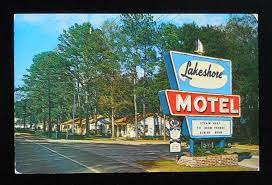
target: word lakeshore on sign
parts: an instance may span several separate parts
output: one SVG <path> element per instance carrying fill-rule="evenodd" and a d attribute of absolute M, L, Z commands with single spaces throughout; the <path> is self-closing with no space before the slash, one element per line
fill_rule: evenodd
<path fill-rule="evenodd" d="M 168 109 L 162 109 L 164 112 L 164 114 L 169 114 L 176 116 L 186 116 L 190 115 L 195 116 L 213 116 L 236 117 L 240 117 L 240 95 L 228 95 L 204 93 L 189 92 L 173 90 L 166 90 L 162 93 L 165 95 L 165 99 L 161 98 L 161 102 L 166 101 Z"/>
<path fill-rule="evenodd" d="M 231 78 L 231 61 L 226 59 L 222 59 L 204 56 L 186 53 L 174 51 L 170 51 L 170 52 L 164 55 L 166 63 L 167 72 L 170 84 L 171 89 L 188 91 L 197 92 L 215 93 L 226 94 L 231 94 L 231 85 L 232 87 Z"/>

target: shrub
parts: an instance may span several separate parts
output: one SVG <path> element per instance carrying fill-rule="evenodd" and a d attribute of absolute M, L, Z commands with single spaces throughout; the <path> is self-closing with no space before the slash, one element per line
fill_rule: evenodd
<path fill-rule="evenodd" d="M 146 140 L 163 140 L 163 136 L 143 136 L 139 139 Z"/>
<path fill-rule="evenodd" d="M 198 156 L 206 156 L 212 154 L 222 154 L 226 153 L 224 151 L 225 148 L 223 148 L 216 146 L 215 147 L 211 149 L 207 149 L 201 148 L 196 146 L 194 149 L 195 150 L 195 154 L 193 155 Z"/>
<path fill-rule="evenodd" d="M 34 132 L 34 136 L 35 135 L 39 137 L 48 137 L 48 131 L 45 131 L 45 132 L 42 130 L 37 130 Z M 52 133 L 53 135 L 53 132 Z"/>
<path fill-rule="evenodd" d="M 195 151 L 194 155 L 197 156 L 206 156 L 207 155 L 206 151 L 207 153 L 207 149 L 201 148 L 196 146 L 195 148 L 194 146 L 194 151 Z"/>
<path fill-rule="evenodd" d="M 209 151 L 212 153 L 215 154 L 223 154 L 224 153 L 224 149 L 226 148 L 215 146 L 217 147 L 215 147 Z"/>

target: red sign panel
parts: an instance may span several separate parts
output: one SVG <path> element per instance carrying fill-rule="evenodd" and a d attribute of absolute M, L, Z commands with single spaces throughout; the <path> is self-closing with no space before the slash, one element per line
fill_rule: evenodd
<path fill-rule="evenodd" d="M 180 116 L 189 116 L 187 115 L 196 116 L 215 116 L 236 117 L 240 117 L 241 112 L 240 111 L 240 95 L 233 95 L 213 94 L 203 93 L 189 92 L 174 90 L 165 90 L 166 97 L 171 115 Z"/>

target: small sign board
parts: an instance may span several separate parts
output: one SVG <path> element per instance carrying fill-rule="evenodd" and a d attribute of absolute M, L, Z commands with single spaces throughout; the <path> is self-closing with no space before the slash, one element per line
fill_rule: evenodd
<path fill-rule="evenodd" d="M 181 139 L 180 141 L 181 133 L 181 122 L 177 120 L 171 120 L 169 121 L 170 129 L 170 152 L 180 152 L 181 150 Z"/>
<path fill-rule="evenodd" d="M 174 130 L 170 130 L 170 137 L 175 140 L 176 140 L 180 139 L 180 135 L 181 133 L 180 129 L 172 129 Z"/>
<path fill-rule="evenodd" d="M 181 144 L 178 142 L 174 142 L 170 143 L 170 152 L 181 152 Z"/>
<path fill-rule="evenodd" d="M 228 117 L 211 117 L 214 118 L 203 116 L 186 116 L 184 120 L 183 119 L 182 129 L 182 133 L 186 138 L 188 137 L 197 139 L 206 138 L 220 138 L 231 137 L 233 132 L 233 126 L 232 119 L 234 118 Z"/>
<path fill-rule="evenodd" d="M 207 136 L 214 135 L 212 136 L 221 135 L 230 135 L 231 133 L 231 125 L 232 125 L 230 120 L 220 120 L 216 121 L 202 120 L 192 120 L 192 135 L 195 136 Z"/>

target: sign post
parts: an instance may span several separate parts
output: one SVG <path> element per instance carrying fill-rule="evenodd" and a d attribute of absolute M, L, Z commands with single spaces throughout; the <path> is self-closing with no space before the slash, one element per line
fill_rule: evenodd
<path fill-rule="evenodd" d="M 180 139 L 181 135 L 181 122 L 180 122 L 176 120 L 172 120 L 169 122 L 170 126 L 170 152 L 181 152 L 181 141 Z"/>
<path fill-rule="evenodd" d="M 171 89 L 159 91 L 159 96 L 163 114 L 175 116 L 182 116 L 184 117 L 181 128 L 182 132 L 181 132 L 189 141 L 191 155 L 194 155 L 194 146 L 197 141 L 203 139 L 218 140 L 220 141 L 215 144 L 220 147 L 224 147 L 225 138 L 232 137 L 233 121 L 232 122 L 233 117 L 240 117 L 241 113 L 240 108 L 240 95 L 232 95 L 232 79 L 231 60 L 217 58 L 187 53 L 171 51 L 164 56 Z M 200 43 L 201 48 L 196 50 L 203 53 L 203 45 Z"/>

